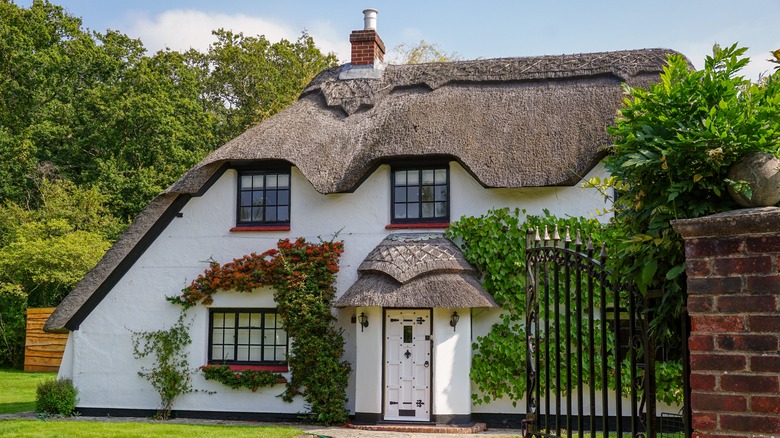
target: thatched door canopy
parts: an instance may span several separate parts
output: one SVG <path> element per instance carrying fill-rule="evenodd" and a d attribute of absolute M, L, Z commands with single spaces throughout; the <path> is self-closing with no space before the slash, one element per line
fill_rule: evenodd
<path fill-rule="evenodd" d="M 358 268 L 359 278 L 335 303 L 335 307 L 348 307 L 353 306 L 459 308 L 488 307 L 498 307 L 490 295 L 482 288 L 474 267 L 467 262 L 457 246 L 440 235 L 418 234 L 414 235 L 390 235 L 372 250 Z"/>

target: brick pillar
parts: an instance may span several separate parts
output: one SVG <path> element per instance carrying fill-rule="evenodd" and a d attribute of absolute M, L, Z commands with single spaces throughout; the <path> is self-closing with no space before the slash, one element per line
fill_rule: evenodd
<path fill-rule="evenodd" d="M 780 208 L 766 207 L 734 211 L 702 218 L 674 221 L 672 225 L 685 241 L 688 300 L 687 306 L 691 321 L 691 333 L 689 339 L 691 378 L 691 408 L 694 437 L 780 437 Z"/>
<path fill-rule="evenodd" d="M 352 32 L 350 36 L 351 48 L 351 63 L 353 66 L 360 65 L 373 65 L 377 62 L 383 62 L 383 57 L 385 53 L 385 47 L 383 42 L 375 30 L 357 30 Z"/>

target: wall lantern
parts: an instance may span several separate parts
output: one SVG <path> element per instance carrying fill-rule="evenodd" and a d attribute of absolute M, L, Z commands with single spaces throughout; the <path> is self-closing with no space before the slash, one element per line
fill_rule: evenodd
<path fill-rule="evenodd" d="M 363 332 L 363 329 L 369 325 L 369 322 L 367 316 L 365 312 L 361 312 L 361 313 L 358 317 L 358 322 L 360 323 L 361 327 L 361 332 Z"/>
<path fill-rule="evenodd" d="M 454 311 L 451 316 L 450 322 L 450 326 L 453 327 L 453 331 L 455 331 L 456 325 L 457 325 L 459 320 L 459 316 L 457 312 L 455 311 Z"/>

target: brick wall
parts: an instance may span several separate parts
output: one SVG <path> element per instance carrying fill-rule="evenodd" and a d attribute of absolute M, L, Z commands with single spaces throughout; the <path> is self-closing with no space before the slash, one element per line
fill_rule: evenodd
<path fill-rule="evenodd" d="M 691 408 L 694 437 L 780 437 L 780 207 L 741 210 L 697 219 L 674 221 L 672 226 L 684 237 L 688 280 L 688 309 L 691 319 L 691 333 L 689 340 L 691 375 Z"/>

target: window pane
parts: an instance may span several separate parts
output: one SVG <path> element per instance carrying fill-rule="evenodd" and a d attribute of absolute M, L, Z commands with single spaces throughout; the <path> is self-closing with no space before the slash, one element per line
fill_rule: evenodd
<path fill-rule="evenodd" d="M 412 170 L 407 172 L 407 185 L 418 185 L 419 183 L 419 171 L 417 170 Z"/>
<path fill-rule="evenodd" d="M 279 190 L 278 193 L 277 191 L 278 195 L 277 201 L 278 205 L 289 205 L 289 190 Z"/>
<path fill-rule="evenodd" d="M 275 190 L 267 190 L 265 199 L 266 201 L 266 205 L 277 205 L 277 191 Z"/>
<path fill-rule="evenodd" d="M 426 169 L 422 170 L 422 184 L 434 184 L 434 170 L 430 169 Z"/>
<path fill-rule="evenodd" d="M 436 169 L 435 172 L 435 184 L 446 184 L 447 182 L 447 170 L 445 169 Z"/>
<path fill-rule="evenodd" d="M 224 316 L 224 327 L 235 327 L 235 314 L 231 313 L 225 313 Z"/>
<path fill-rule="evenodd" d="M 234 347 L 231 345 L 225 345 L 224 348 L 222 358 L 224 360 L 234 360 L 235 355 L 234 352 Z"/>
<path fill-rule="evenodd" d="M 435 216 L 438 218 L 442 218 L 447 216 L 447 206 L 446 202 L 436 202 L 435 205 Z"/>
<path fill-rule="evenodd" d="M 248 176 L 241 176 L 240 181 L 240 186 L 242 189 L 247 188 L 251 188 L 252 186 L 252 176 L 250 175 Z"/>
<path fill-rule="evenodd" d="M 276 208 L 277 207 L 265 207 L 265 217 L 266 215 L 265 221 L 268 222 L 273 222 L 277 221 Z"/>
<path fill-rule="evenodd" d="M 274 313 L 267 313 L 264 315 L 265 323 L 265 329 L 271 329 L 276 327 L 276 314 Z"/>
<path fill-rule="evenodd" d="M 252 201 L 252 192 L 250 191 L 242 191 L 240 195 L 240 205 L 243 206 L 247 206 L 251 205 Z"/>
<path fill-rule="evenodd" d="M 278 187 L 282 188 L 286 188 L 289 187 L 289 175 L 287 174 L 279 174 L 278 177 L 277 183 Z"/>
<path fill-rule="evenodd" d="M 286 331 L 281 329 L 276 331 L 276 335 L 275 344 L 278 345 L 286 345 L 287 343 L 287 338 Z"/>
<path fill-rule="evenodd" d="M 238 326 L 241 327 L 248 327 L 250 324 L 250 314 L 248 313 L 239 313 L 238 316 Z"/>
<path fill-rule="evenodd" d="M 266 187 L 269 188 L 276 188 L 277 186 L 277 175 L 275 174 L 270 174 L 266 175 Z"/>
<path fill-rule="evenodd" d="M 434 207 L 433 203 L 427 202 L 422 204 L 422 218 L 430 218 L 434 217 Z"/>
<path fill-rule="evenodd" d="M 403 219 L 407 217 L 407 211 L 406 204 L 396 204 L 395 207 L 394 217 L 398 219 Z"/>
<path fill-rule="evenodd" d="M 251 220 L 251 210 L 253 210 L 249 207 L 241 207 L 240 210 L 240 214 L 239 212 L 240 219 L 238 219 L 242 222 L 246 222 Z"/>
<path fill-rule="evenodd" d="M 433 186 L 423 186 L 422 189 L 422 193 L 421 200 L 423 201 L 427 201 L 429 202 L 434 200 L 434 194 Z"/>
<path fill-rule="evenodd" d="M 435 189 L 435 201 L 447 201 L 447 187 L 445 186 L 436 186 Z"/>
<path fill-rule="evenodd" d="M 419 202 L 419 187 L 415 186 L 416 187 L 411 187 L 407 188 L 407 202 Z"/>
<path fill-rule="evenodd" d="M 263 196 L 263 192 L 261 191 L 256 191 L 252 192 L 252 206 L 260 206 L 264 205 Z"/>
<path fill-rule="evenodd" d="M 223 327 L 224 325 L 224 320 L 225 314 L 223 313 L 215 313 L 212 315 L 213 323 L 213 327 Z"/>
<path fill-rule="evenodd" d="M 262 359 L 261 352 L 261 347 L 257 346 L 252 346 L 254 347 L 249 347 L 249 360 L 252 361 L 261 361 Z"/>
<path fill-rule="evenodd" d="M 250 333 L 250 344 L 254 344 L 257 345 L 262 344 L 262 340 L 261 333 L 262 335 L 262 330 L 251 330 Z"/>
<path fill-rule="evenodd" d="M 213 346 L 212 349 L 211 356 L 212 360 L 218 361 L 225 360 L 223 347 L 221 346 Z"/>
<path fill-rule="evenodd" d="M 278 207 L 277 212 L 277 221 L 282 222 L 288 222 L 289 220 L 289 206 L 281 206 L 283 207 Z"/>
<path fill-rule="evenodd" d="M 233 330 L 225 330 L 223 333 L 223 338 L 222 343 L 228 345 L 233 345 L 235 341 L 235 331 Z"/>
<path fill-rule="evenodd" d="M 265 175 L 254 175 L 253 178 L 253 182 L 252 187 L 257 189 L 258 188 L 263 188 L 264 186 L 263 182 L 264 176 Z"/>
<path fill-rule="evenodd" d="M 413 341 L 413 327 L 411 326 L 403 326 L 403 343 L 412 343 Z"/>
<path fill-rule="evenodd" d="M 270 346 L 272 347 L 264 347 L 263 350 L 263 360 L 266 361 L 273 361 L 278 360 L 275 358 L 274 351 L 274 347 Z"/>
<path fill-rule="evenodd" d="M 239 329 L 238 332 L 238 344 L 245 344 L 243 345 L 249 344 L 249 330 L 247 329 Z"/>
<path fill-rule="evenodd" d="M 406 189 L 402 187 L 395 187 L 394 192 L 395 202 L 406 202 L 406 195 L 407 189 Z"/>
<path fill-rule="evenodd" d="M 259 313 L 251 313 L 250 316 L 250 326 L 253 327 L 260 328 L 261 326 L 261 314 Z"/>
<path fill-rule="evenodd" d="M 264 220 L 263 211 L 264 211 L 263 207 L 257 207 L 252 209 L 253 212 L 252 217 L 252 221 L 258 222 L 262 222 Z"/>
<path fill-rule="evenodd" d="M 416 204 L 408 204 L 407 209 L 407 217 L 411 219 L 415 218 L 419 218 L 419 204 L 415 203 Z"/>
<path fill-rule="evenodd" d="M 394 180 L 396 186 L 405 186 L 407 183 L 406 171 L 396 171 Z"/>
<path fill-rule="evenodd" d="M 248 361 L 249 359 L 249 348 L 246 346 L 238 346 L 237 353 L 238 353 L 236 359 L 238 361 Z"/>
<path fill-rule="evenodd" d="M 280 361 L 286 360 L 286 347 L 276 347 L 275 352 L 275 360 Z"/>

